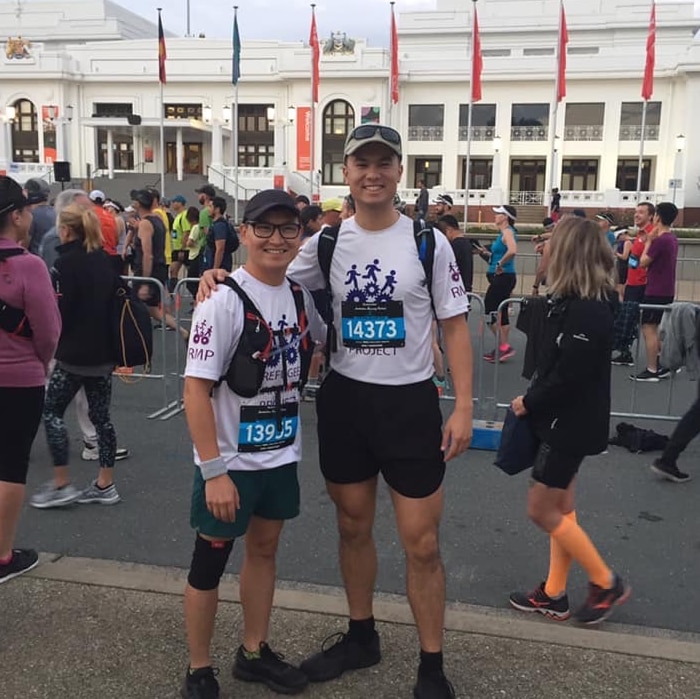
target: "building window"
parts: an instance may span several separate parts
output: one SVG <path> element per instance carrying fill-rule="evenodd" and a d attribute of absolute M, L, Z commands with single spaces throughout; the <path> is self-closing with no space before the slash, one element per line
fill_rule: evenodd
<path fill-rule="evenodd" d="M 409 105 L 409 121 L 408 140 L 417 141 L 442 141 L 444 137 L 444 105 L 440 104 L 427 104 L 425 105 Z"/>
<path fill-rule="evenodd" d="M 511 55 L 511 49 L 485 49 L 481 51 L 483 57 L 507 57 Z"/>
<path fill-rule="evenodd" d="M 238 140 L 239 144 L 238 165 L 244 167 L 274 167 L 274 128 L 267 116 L 269 107 L 274 106 L 270 104 L 246 104 L 238 106 Z"/>
<path fill-rule="evenodd" d="M 181 104 L 164 104 L 164 117 L 167 119 L 191 119 L 202 120 L 202 104 L 186 103 Z"/>
<path fill-rule="evenodd" d="M 624 141 L 638 141 L 642 139 L 642 122 L 643 102 L 622 102 L 619 140 Z M 647 107 L 646 123 L 644 131 L 644 140 L 659 140 L 659 129 L 661 113 L 661 102 L 648 102 Z"/>
<path fill-rule="evenodd" d="M 547 56 L 554 55 L 555 52 L 554 48 L 527 48 L 523 49 L 523 56 Z"/>
<path fill-rule="evenodd" d="M 30 100 L 22 99 L 14 103 L 16 114 L 12 127 L 12 162 L 30 162 L 39 163 L 38 115 L 35 106 Z"/>
<path fill-rule="evenodd" d="M 535 103 L 531 104 L 513 104 L 512 109 L 511 132 L 511 140 L 516 141 L 543 141 L 548 140 L 549 104 L 545 103 Z"/>
<path fill-rule="evenodd" d="M 133 104 L 129 103 L 93 103 L 93 117 L 127 117 L 133 114 Z"/>
<path fill-rule="evenodd" d="M 430 156 L 421 155 L 417 155 L 415 162 L 415 173 L 413 179 L 413 186 L 417 188 L 420 180 L 425 181 L 425 186 L 429 189 L 440 186 L 442 179 L 442 158 L 434 158 Z"/>
<path fill-rule="evenodd" d="M 485 190 L 490 188 L 492 184 L 493 158 L 470 158 L 470 179 L 469 190 Z M 465 182 L 466 158 L 462 158 L 462 162 L 460 186 L 463 190 L 465 187 Z"/>
<path fill-rule="evenodd" d="M 565 159 L 562 163 L 561 189 L 567 191 L 596 191 L 598 186 L 598 179 L 599 161 L 596 159 Z"/>
<path fill-rule="evenodd" d="M 323 185 L 344 185 L 343 166 L 343 155 L 345 139 L 355 125 L 355 113 L 353 108 L 346 100 L 335 100 L 327 105 L 323 113 L 323 167 L 322 171 Z"/>
<path fill-rule="evenodd" d="M 605 110 L 605 103 L 567 103 L 566 108 L 564 138 L 568 141 L 602 141 Z"/>
<path fill-rule="evenodd" d="M 113 129 L 112 137 L 113 141 L 113 165 L 114 169 L 119 170 L 130 171 L 134 169 L 134 160 L 133 137 L 131 130 L 122 132 L 118 129 Z M 97 158 L 97 167 L 102 170 L 108 170 L 107 129 L 99 128 L 96 131 L 98 155 Z"/>
<path fill-rule="evenodd" d="M 569 46 L 566 52 L 570 55 L 596 55 L 600 53 L 600 47 L 587 46 L 573 47 Z"/>
<path fill-rule="evenodd" d="M 274 144 L 253 143 L 245 145 L 239 144 L 239 166 L 255 168 L 271 168 L 274 164 Z"/>
<path fill-rule="evenodd" d="M 475 141 L 488 141 L 493 140 L 495 134 L 496 112 L 496 104 L 474 104 L 472 110 L 472 128 L 471 139 Z M 466 141 L 468 129 L 468 105 L 461 104 L 459 108 L 459 140 Z"/>
<path fill-rule="evenodd" d="M 526 160 L 514 159 L 511 162 L 510 193 L 509 202 L 514 205 L 544 205 L 546 163 L 546 159 L 530 159 Z"/>
<path fill-rule="evenodd" d="M 618 159 L 616 186 L 618 190 L 628 192 L 635 192 L 637 188 L 638 167 L 639 163 L 639 159 Z M 642 166 L 641 191 L 650 191 L 651 169 L 652 163 L 651 159 L 643 159 Z"/>

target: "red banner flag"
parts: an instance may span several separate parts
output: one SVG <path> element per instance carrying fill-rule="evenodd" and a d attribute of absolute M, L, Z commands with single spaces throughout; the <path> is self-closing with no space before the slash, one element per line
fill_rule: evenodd
<path fill-rule="evenodd" d="M 655 61 L 656 27 L 656 11 L 655 2 L 652 2 L 651 16 L 646 46 L 646 61 L 642 91 L 642 96 L 645 101 L 650 100 L 653 94 Z"/>
<path fill-rule="evenodd" d="M 473 33 L 472 40 L 472 77 L 471 81 L 472 95 L 472 102 L 479 102 L 482 98 L 482 89 L 481 78 L 483 67 L 483 60 L 481 48 L 481 43 L 476 5 L 474 3 Z"/>
<path fill-rule="evenodd" d="M 566 87 L 567 50 L 567 45 L 569 40 L 568 31 L 564 6 L 562 1 L 561 8 L 559 38 L 559 57 L 557 91 L 557 101 L 561 102 L 567 94 Z"/>
<path fill-rule="evenodd" d="M 159 80 L 162 84 L 166 84 L 166 75 L 165 62 L 167 57 L 164 33 L 160 14 L 159 12 L 158 23 L 158 50 L 159 72 Z"/>
<path fill-rule="evenodd" d="M 316 104 L 319 100 L 319 93 L 320 71 L 319 67 L 320 55 L 320 47 L 318 37 L 315 15 L 315 11 L 312 7 L 312 19 L 309 43 L 312 50 L 312 102 Z"/>
<path fill-rule="evenodd" d="M 391 100 L 394 105 L 399 102 L 399 68 L 398 45 L 398 36 L 394 8 L 394 3 L 391 3 L 391 30 L 390 45 L 391 61 L 390 82 Z"/>

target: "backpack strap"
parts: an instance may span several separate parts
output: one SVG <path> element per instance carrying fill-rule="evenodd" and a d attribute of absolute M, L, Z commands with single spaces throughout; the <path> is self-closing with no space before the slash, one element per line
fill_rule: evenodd
<path fill-rule="evenodd" d="M 292 280 L 288 279 L 293 296 L 297 315 L 297 322 L 300 334 L 299 349 L 299 354 L 301 365 L 301 370 L 299 384 L 300 390 L 306 383 L 310 368 L 311 360 L 314 349 L 314 345 L 311 338 L 309 337 L 308 318 L 305 307 L 305 300 L 303 291 L 301 286 Z"/>
<path fill-rule="evenodd" d="M 24 249 L 14 248 L 9 249 L 4 249 L 0 250 L 0 261 L 4 261 L 8 258 L 25 254 L 26 251 Z"/>
<path fill-rule="evenodd" d="M 223 282 L 217 282 L 223 284 L 233 290 L 240 298 L 244 306 L 244 311 L 246 315 L 250 314 L 262 319 L 262 315 L 250 298 L 236 281 L 228 275 Z"/>
<path fill-rule="evenodd" d="M 331 353 L 336 352 L 338 348 L 337 341 L 337 334 L 333 320 L 333 313 L 332 294 L 330 280 L 330 274 L 334 250 L 336 245 L 340 229 L 340 226 L 333 226 L 325 229 L 318 234 L 319 236 L 317 255 L 318 262 L 324 279 L 324 289 L 329 300 L 328 307 L 329 316 L 327 326 L 327 332 L 325 352 L 327 365 L 329 362 Z"/>
<path fill-rule="evenodd" d="M 436 244 L 435 232 L 433 228 L 427 224 L 422 220 L 416 220 L 413 222 L 414 230 L 414 238 L 417 248 L 419 258 L 423 267 L 426 278 L 426 283 L 430 297 L 431 306 L 434 317 L 437 318 L 434 302 L 432 286 L 433 280 L 433 272 Z"/>

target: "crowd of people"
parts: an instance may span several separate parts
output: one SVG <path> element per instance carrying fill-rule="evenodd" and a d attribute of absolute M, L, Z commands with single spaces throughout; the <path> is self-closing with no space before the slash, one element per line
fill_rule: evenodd
<path fill-rule="evenodd" d="M 510 204 L 494 208 L 497 238 L 488 249 L 465 238 L 446 193 L 433 202 L 436 221 L 428 220 L 429 202 L 422 192 L 415 221 L 403 214 L 395 198 L 403 172 L 402 138 L 392 127 L 370 124 L 355 127 L 345 142 L 343 171 L 350 195 L 316 204 L 278 190 L 263 190 L 248 202 L 237 230 L 226 217 L 226 202 L 209 184 L 197 190 L 199 209 L 179 195 L 166 203 L 154 189 L 135 190 L 126 209 L 99 191 L 66 190 L 50 208 L 42 183 L 21 187 L 9 177 L 0 178 L 0 407 L 10 417 L 0 428 L 0 558 L 0 583 L 37 565 L 36 551 L 14 548 L 32 443 L 43 418 L 55 477 L 30 498 L 30 504 L 40 509 L 78 503 L 117 504 L 114 463 L 129 454 L 119 447 L 110 417 L 112 357 L 107 322 L 116 277 L 126 272 L 159 282 L 136 280 L 133 293 L 148 306 L 155 321 L 180 331 L 188 343 L 184 394 L 185 414 L 193 444 L 194 481 L 189 518 L 196 537 L 184 595 L 189 663 L 180 689 L 183 699 L 218 699 L 219 689 L 211 648 L 219 585 L 236 538 L 246 537 L 239 592 L 243 609 L 242 641 L 235 654 L 233 676 L 288 694 L 380 662 L 383 653 L 372 610 L 378 559 L 373 534 L 379 476 L 387 483 L 405 559 L 407 594 L 418 632 L 415 699 L 452 699 L 456 693 L 443 668 L 445 577 L 439 543 L 446 464 L 468 449 L 472 431 L 472 348 L 467 322 L 476 254 L 489 262 L 486 313 L 497 340 L 486 361 L 511 359 L 508 313 L 497 313 L 516 285 L 517 212 Z M 606 449 L 609 429 L 611 362 L 619 307 L 626 302 L 665 305 L 672 301 L 677 242 L 670 228 L 677 212 L 671 203 L 636 208 L 637 236 L 617 236 L 607 215 L 593 221 L 559 212 L 547 223 L 534 292 L 546 285 L 534 378 L 525 394 L 512 399 L 512 411 L 528 424 L 538 444 L 526 506 L 530 519 L 550 537 L 550 566 L 546 579 L 531 592 L 512 592 L 511 606 L 562 621 L 571 616 L 566 583 L 572 562 L 578 562 L 589 576 L 588 596 L 573 615 L 583 625 L 599 624 L 630 596 L 630 586 L 605 562 L 576 518 L 574 481 L 586 457 Z M 298 466 L 302 460 L 300 406 L 307 379 L 314 385 L 320 468 L 336 512 L 340 565 L 349 611 L 347 631 L 326 638 L 318 652 L 294 667 L 268 645 L 275 579 L 275 556 L 285 523 L 301 512 Z M 96 479 L 81 490 L 70 483 L 65 410 L 83 390 L 84 457 L 100 462 Z M 192 316 L 193 333 L 178 327 L 166 308 L 180 276 L 201 279 Z M 653 466 L 659 474 L 675 475 L 677 457 L 697 432 L 698 399 L 668 450 Z M 642 330 L 648 357 L 647 373 L 660 381 L 658 325 L 663 311 L 644 311 Z M 447 357 L 455 399 L 444 425 L 439 399 L 445 380 L 442 346 Z M 247 251 L 246 262 L 233 272 L 232 254 L 240 241 Z M 619 261 L 628 265 L 621 305 Z M 645 291 L 637 288 L 635 269 L 643 270 Z"/>

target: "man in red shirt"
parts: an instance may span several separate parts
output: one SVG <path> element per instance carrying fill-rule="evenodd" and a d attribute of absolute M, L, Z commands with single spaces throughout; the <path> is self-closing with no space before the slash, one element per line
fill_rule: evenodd
<path fill-rule="evenodd" d="M 117 274 L 122 274 L 123 268 L 123 261 L 120 255 L 117 254 L 118 234 L 116 220 L 108 211 L 104 209 L 104 205 L 106 198 L 104 193 L 99 190 L 92 190 L 89 195 L 89 199 L 94 203 L 94 211 L 99 221 L 103 239 L 103 249 L 109 255 Z"/>
<path fill-rule="evenodd" d="M 655 214 L 655 206 L 649 202 L 644 202 L 635 207 L 634 220 L 636 231 L 636 236 L 632 242 L 628 263 L 628 274 L 623 297 L 623 302 L 643 303 L 647 281 L 647 269 L 641 265 L 641 259 L 645 248 L 647 237 L 653 229 L 653 218 Z M 635 362 L 629 347 L 624 351 L 619 352 L 611 358 L 614 365 L 634 366 Z"/>

